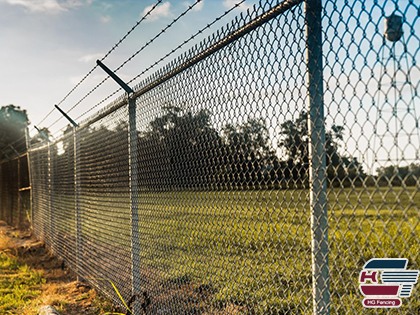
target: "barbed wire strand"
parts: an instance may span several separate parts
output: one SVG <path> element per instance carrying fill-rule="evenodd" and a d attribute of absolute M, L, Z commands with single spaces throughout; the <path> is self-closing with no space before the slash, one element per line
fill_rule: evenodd
<path fill-rule="evenodd" d="M 153 43 L 157 39 L 161 36 L 170 28 L 176 23 L 190 11 L 199 3 L 204 0 L 198 0 L 193 4 L 191 5 L 179 15 L 169 24 L 164 28 L 156 35 L 147 42 L 138 50 L 127 59 L 119 66 L 113 72 L 117 72 L 125 66 L 129 62 L 141 52 Z M 78 106 L 89 96 L 101 86 L 105 82 L 110 78 L 107 76 L 93 88 L 66 112 L 70 112 Z"/>
<path fill-rule="evenodd" d="M 148 16 L 152 14 L 152 13 L 158 6 L 163 0 L 158 0 L 143 16 L 140 20 L 135 23 L 131 28 L 123 37 L 119 39 L 117 43 L 113 45 L 113 46 L 100 60 L 102 61 L 106 59 L 109 55 L 117 49 L 120 45 L 143 21 L 147 19 Z M 58 106 L 62 104 L 84 81 L 95 71 L 98 66 L 96 65 L 68 92 L 57 104 Z M 54 106 L 51 111 L 37 124 L 41 125 L 55 110 Z"/>
<path fill-rule="evenodd" d="M 184 46 L 191 41 L 218 22 L 247 0 L 242 0 L 211 22 L 192 35 L 192 36 L 158 60 L 144 70 L 139 74 L 126 83 L 129 84 L 136 80 L 147 72 L 151 70 L 159 64 L 168 58 Z M 86 111 L 76 118 L 78 120 L 83 117 L 108 100 L 117 93 L 123 89 L 119 88 L 92 107 Z"/>

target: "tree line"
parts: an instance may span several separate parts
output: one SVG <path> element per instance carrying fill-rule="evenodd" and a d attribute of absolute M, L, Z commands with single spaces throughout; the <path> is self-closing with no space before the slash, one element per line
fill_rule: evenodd
<path fill-rule="evenodd" d="M 309 186 L 309 141 L 306 111 L 302 111 L 296 118 L 284 121 L 279 127 L 279 141 L 277 150 L 272 146 L 268 129 L 264 120 L 255 118 L 238 124 L 227 123 L 218 131 L 212 124 L 210 111 L 203 110 L 193 113 L 174 106 L 167 106 L 162 109 L 162 114 L 149 123 L 147 129 L 138 133 L 139 186 L 144 189 L 253 189 L 276 188 L 304 188 Z M 128 126 L 126 122 L 120 121 L 115 129 L 108 129 L 103 126 L 96 128 L 85 128 L 79 131 L 80 164 L 87 166 L 84 179 L 87 188 L 97 185 L 108 185 L 110 189 L 120 183 L 122 187 L 126 187 L 129 177 L 129 151 L 127 138 Z M 344 126 L 334 125 L 326 129 L 325 142 L 328 185 L 343 187 L 366 185 L 396 186 L 405 185 L 412 186 L 417 185 L 420 177 L 420 164 L 413 163 L 407 166 L 393 165 L 377 168 L 377 175 L 366 175 L 361 162 L 354 157 L 340 153 L 340 146 L 344 139 Z M 10 105 L 0 109 L 0 145 L 2 158 L 6 158 L 10 153 L 9 145 L 24 137 L 25 128 L 29 122 L 26 112 L 15 106 Z M 51 146 L 50 150 L 57 170 L 74 167 L 74 152 L 72 128 L 68 127 L 64 132 L 62 154 L 58 152 L 56 146 Z M 32 145 L 48 141 L 49 131 L 44 128 L 30 140 Z M 26 150 L 25 146 L 13 148 L 22 152 Z M 56 181 L 64 180 L 58 171 Z"/>
<path fill-rule="evenodd" d="M 0 161 L 4 160 L 11 159 L 27 151 L 25 136 L 25 132 L 26 128 L 29 123 L 27 112 L 18 106 L 12 105 L 8 105 L 0 107 Z"/>
<path fill-rule="evenodd" d="M 308 113 L 304 110 L 294 119 L 284 121 L 279 127 L 281 140 L 278 145 L 283 154 L 279 154 L 272 146 L 268 129 L 263 119 L 250 119 L 246 122 L 235 124 L 225 124 L 220 130 L 216 130 L 211 121 L 211 113 L 205 109 L 195 113 L 173 106 L 163 107 L 161 115 L 150 122 L 146 130 L 138 132 L 138 145 L 139 188 L 147 190 L 167 190 L 200 189 L 221 190 L 228 189 L 270 189 L 305 188 L 309 187 L 309 141 L 307 121 Z M 128 187 L 129 169 L 128 125 L 122 120 L 113 131 L 102 126 L 98 128 L 85 128 L 79 131 L 79 161 L 85 168 L 83 179 L 86 189 L 94 189 L 107 187 L 111 190 L 121 186 L 121 190 Z M 325 151 L 328 185 L 339 187 L 367 186 L 382 185 L 417 185 L 420 177 L 420 165 L 414 164 L 410 166 L 391 166 L 379 168 L 376 176 L 366 174 L 361 163 L 354 157 L 340 153 L 340 146 L 344 139 L 344 126 L 334 125 L 326 129 L 325 140 Z M 73 139 L 70 126 L 65 133 L 63 145 L 65 153 L 57 157 L 57 164 L 71 163 L 74 155 Z"/>
<path fill-rule="evenodd" d="M 139 144 L 140 152 L 139 161 L 145 186 L 185 188 L 197 187 L 221 189 L 290 188 L 301 188 L 309 186 L 309 142 L 307 126 L 307 112 L 302 111 L 296 119 L 283 122 L 280 126 L 281 140 L 279 146 L 285 154 L 281 159 L 271 144 L 268 129 L 263 119 L 251 119 L 241 124 L 226 124 L 219 132 L 212 126 L 210 113 L 205 109 L 194 114 L 190 112 L 183 112 L 179 107 L 164 107 L 164 114 L 150 123 L 148 130 L 139 134 Z M 360 185 L 366 175 L 361 164 L 356 158 L 345 156 L 339 153 L 339 145 L 343 138 L 344 127 L 334 125 L 326 133 L 326 156 L 329 184 L 343 186 Z"/>

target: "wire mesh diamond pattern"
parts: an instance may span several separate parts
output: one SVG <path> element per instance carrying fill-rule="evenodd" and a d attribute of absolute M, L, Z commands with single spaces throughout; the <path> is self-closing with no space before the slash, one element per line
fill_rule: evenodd
<path fill-rule="evenodd" d="M 420 67 L 419 5 L 413 1 L 296 1 L 260 1 L 226 26 L 135 86 L 131 95 L 124 95 L 76 127 L 69 127 L 59 139 L 34 145 L 29 152 L 32 204 L 30 219 L 35 233 L 83 279 L 92 284 L 121 307 L 134 307 L 134 314 L 358 314 L 364 312 L 359 274 L 370 258 L 407 258 L 411 269 L 420 270 L 418 247 L 420 239 L 419 207 L 420 167 L 419 89 Z M 9 186 L 18 163 L 6 161 L 0 167 L 1 218 L 13 222 L 13 212 L 4 211 L 14 202 L 10 196 L 18 187 Z M 402 299 L 398 314 L 417 314 L 420 307 L 419 288 L 414 287 L 411 297 Z M 378 308 L 369 310 L 372 314 L 386 314 L 389 309 Z"/>

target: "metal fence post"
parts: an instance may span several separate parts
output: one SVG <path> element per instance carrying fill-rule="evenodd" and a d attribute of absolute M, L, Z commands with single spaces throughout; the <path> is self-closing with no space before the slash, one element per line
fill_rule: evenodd
<path fill-rule="evenodd" d="M 76 235 L 75 239 L 76 245 L 75 243 L 76 259 L 76 268 L 77 280 L 79 281 L 80 268 L 81 256 L 80 258 L 81 246 L 81 228 L 80 205 L 80 199 L 79 201 L 80 193 L 80 154 L 79 150 L 80 148 L 80 144 L 78 132 L 76 127 L 74 125 L 73 130 L 74 152 L 74 194 L 75 200 L 74 198 L 75 206 L 75 231 Z"/>
<path fill-rule="evenodd" d="M 130 165 L 129 163 L 130 198 L 131 216 L 130 214 L 131 224 L 131 238 L 132 272 L 132 295 L 137 297 L 138 300 L 140 290 L 140 253 L 139 230 L 139 225 L 138 202 L 139 197 L 138 180 L 138 140 L 136 124 L 136 99 L 132 97 L 128 97 L 129 109 L 129 157 Z M 138 301 L 133 304 L 133 314 L 135 315 L 140 314 L 140 303 Z"/>
<path fill-rule="evenodd" d="M 20 227 L 21 223 L 21 210 L 23 209 L 22 204 L 22 200 L 20 191 L 21 185 L 21 167 L 20 163 L 21 157 L 20 155 L 17 159 L 17 224 L 14 226 Z"/>
<path fill-rule="evenodd" d="M 45 227 L 44 231 L 45 235 L 45 241 L 49 243 L 48 244 L 51 249 L 53 249 L 52 243 L 53 237 L 52 233 L 53 233 L 53 211 L 52 182 L 53 168 L 52 161 L 51 142 L 48 142 L 48 211 L 47 216 L 48 220 L 47 221 L 49 224 Z"/>
<path fill-rule="evenodd" d="M 307 61 L 309 108 L 308 127 L 310 139 L 309 152 L 310 159 L 309 164 L 311 223 L 312 247 L 312 270 L 313 292 L 313 303 L 314 315 L 330 314 L 329 268 L 328 261 L 328 228 L 327 205 L 327 178 L 326 169 L 325 136 L 323 93 L 322 30 L 322 5 L 321 0 L 305 0 L 305 15 L 307 34 Z"/>
<path fill-rule="evenodd" d="M 27 158 L 28 172 L 29 180 L 30 194 L 29 199 L 30 197 L 29 207 L 30 207 L 28 216 L 29 224 L 30 227 L 33 232 L 33 221 L 34 215 L 33 210 L 34 212 L 33 201 L 33 179 L 32 175 L 31 156 L 31 152 L 30 154 L 31 149 L 31 145 L 29 131 L 28 126 L 25 130 L 25 138 L 27 150 Z"/>

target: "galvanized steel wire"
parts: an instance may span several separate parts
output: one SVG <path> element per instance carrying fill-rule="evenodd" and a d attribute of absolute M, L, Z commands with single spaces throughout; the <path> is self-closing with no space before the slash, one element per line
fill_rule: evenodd
<path fill-rule="evenodd" d="M 202 42 L 138 84 L 130 97 L 122 96 L 75 128 L 68 128 L 59 139 L 32 147 L 29 153 L 32 194 L 31 222 L 35 233 L 81 277 L 123 307 L 115 288 L 138 314 L 360 314 L 364 312 L 359 275 L 365 264 L 371 258 L 407 257 L 411 271 L 420 269 L 418 246 L 420 239 L 420 151 L 419 108 L 420 66 L 419 7 L 413 0 L 397 5 L 396 1 L 372 2 L 346 1 L 268 1 L 262 1 Z M 14 165 L 5 163 L 0 166 L 1 217 L 15 222 L 5 210 L 16 187 L 5 189 L 7 180 L 15 180 Z M 384 36 L 382 26 L 392 13 L 403 17 L 401 40 L 391 42 Z M 419 288 L 415 286 L 411 297 L 402 299 L 398 314 L 415 314 L 419 308 Z M 134 78 L 143 75 L 170 56 L 171 52 Z M 370 310 L 377 315 L 388 310 Z"/>

